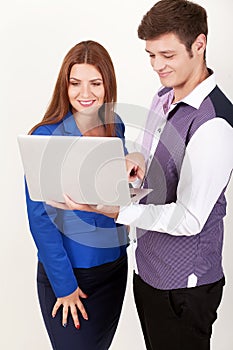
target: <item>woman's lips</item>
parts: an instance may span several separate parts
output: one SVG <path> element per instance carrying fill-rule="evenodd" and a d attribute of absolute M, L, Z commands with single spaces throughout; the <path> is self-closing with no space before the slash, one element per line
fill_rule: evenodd
<path fill-rule="evenodd" d="M 88 100 L 84 101 L 82 100 L 77 101 L 79 102 L 82 107 L 89 107 L 93 105 L 95 101 L 96 100 Z"/>

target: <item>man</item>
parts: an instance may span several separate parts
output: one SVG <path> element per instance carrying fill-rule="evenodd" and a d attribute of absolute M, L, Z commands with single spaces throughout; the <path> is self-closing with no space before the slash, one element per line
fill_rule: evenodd
<path fill-rule="evenodd" d="M 144 140 L 144 153 L 148 153 L 147 173 L 144 185 L 155 190 L 148 196 L 144 205 L 132 206 L 121 211 L 118 216 L 118 222 L 137 226 L 138 243 L 136 254 L 138 273 L 134 277 L 134 292 L 136 304 L 148 350 L 205 350 L 210 349 L 211 330 L 221 298 L 224 281 L 222 262 L 223 217 L 227 211 L 224 193 L 229 181 L 233 163 L 232 149 L 233 143 L 233 106 L 216 85 L 213 72 L 207 68 L 205 60 L 206 41 L 208 29 L 206 11 L 198 5 L 184 0 L 161 0 L 145 15 L 138 29 L 138 37 L 146 41 L 146 50 L 150 57 L 152 68 L 158 74 L 163 87 L 156 96 L 152 104 L 153 114 L 149 113 Z M 150 133 L 154 133 L 152 139 L 149 143 Z M 157 119 L 156 124 L 151 118 Z"/>
<path fill-rule="evenodd" d="M 233 146 L 233 109 L 231 103 L 216 85 L 213 71 L 207 68 L 205 58 L 207 33 L 208 33 L 206 11 L 200 6 L 187 0 L 161 0 L 155 4 L 143 18 L 138 30 L 138 36 L 146 42 L 146 51 L 150 57 L 152 67 L 158 75 L 163 86 L 155 96 L 146 124 L 142 144 L 142 151 L 145 155 L 147 168 L 143 186 L 154 189 L 146 199 L 124 208 L 117 208 L 114 213 L 108 214 L 106 208 L 101 211 L 116 218 L 116 222 L 137 227 L 137 239 L 136 259 L 138 270 L 134 277 L 134 295 L 147 349 L 152 350 L 209 350 L 212 326 L 217 316 L 217 309 L 221 300 L 224 283 L 224 275 L 222 266 L 223 220 L 226 213 L 226 202 L 224 193 L 230 178 L 233 162 L 232 150 Z M 72 209 L 96 210 L 87 206 L 75 204 L 66 197 L 67 206 Z"/>

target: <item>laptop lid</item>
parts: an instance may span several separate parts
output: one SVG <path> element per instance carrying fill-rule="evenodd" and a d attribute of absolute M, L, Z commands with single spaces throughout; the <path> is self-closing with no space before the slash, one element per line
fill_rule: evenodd
<path fill-rule="evenodd" d="M 123 206 L 131 203 L 131 198 L 126 169 L 125 157 L 121 139 L 114 137 L 90 137 L 68 136 L 28 135 L 19 135 L 18 140 L 22 161 L 29 192 L 30 198 L 36 201 L 47 201 L 51 200 L 60 202 L 64 202 L 63 193 L 67 194 L 76 202 L 81 203 L 111 205 L 119 205 Z M 149 191 L 133 191 L 132 200 L 136 201 L 145 196 Z"/>

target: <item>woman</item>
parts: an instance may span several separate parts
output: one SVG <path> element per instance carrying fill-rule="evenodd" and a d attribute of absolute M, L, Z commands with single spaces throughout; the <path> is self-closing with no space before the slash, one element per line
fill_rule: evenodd
<path fill-rule="evenodd" d="M 110 347 L 119 319 L 126 287 L 127 273 L 127 257 L 126 253 L 127 241 L 126 227 L 115 224 L 114 220 L 101 214 L 57 209 L 45 203 L 32 201 L 29 196 L 26 184 L 26 196 L 29 222 L 31 232 L 38 250 L 38 272 L 37 277 L 39 301 L 46 328 L 54 350 L 104 350 Z M 93 41 L 86 41 L 78 44 L 69 51 L 64 60 L 60 70 L 51 102 L 42 121 L 33 128 L 30 133 L 36 135 L 118 136 L 124 141 L 124 126 L 119 116 L 114 113 L 113 109 L 117 94 L 114 69 L 110 56 L 103 46 Z"/>

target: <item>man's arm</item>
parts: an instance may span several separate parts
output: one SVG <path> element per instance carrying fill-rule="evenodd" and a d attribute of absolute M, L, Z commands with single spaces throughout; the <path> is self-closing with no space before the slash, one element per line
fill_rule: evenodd
<path fill-rule="evenodd" d="M 146 230 L 157 231 L 179 236 L 183 235 L 188 236 L 198 234 L 202 229 L 219 197 L 224 190 L 228 183 L 231 175 L 233 163 L 233 131 L 231 126 L 224 120 L 220 118 L 215 118 L 205 123 L 197 130 L 187 146 L 181 170 L 177 191 L 177 201 L 173 203 L 161 205 L 147 204 L 149 205 L 135 204 L 126 207 L 96 206 L 90 206 L 86 204 L 78 204 L 65 196 L 66 204 L 48 203 L 56 207 L 61 207 L 62 209 L 79 210 L 98 212 L 115 219 L 117 223 L 134 226 Z"/>
<path fill-rule="evenodd" d="M 207 122 L 200 127 L 193 136 L 187 147 L 181 170 L 179 183 L 177 190 L 177 201 L 173 203 L 161 205 L 155 205 L 151 204 L 147 205 L 135 204 L 121 209 L 117 219 L 117 223 L 132 225 L 143 229 L 168 233 L 174 235 L 186 235 L 186 236 L 198 234 L 202 229 L 219 197 L 229 181 L 232 169 L 233 161 L 233 132 L 232 128 L 227 122 L 220 118 L 216 118 Z"/>

